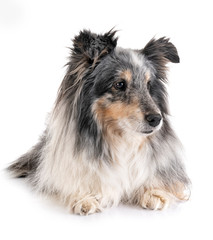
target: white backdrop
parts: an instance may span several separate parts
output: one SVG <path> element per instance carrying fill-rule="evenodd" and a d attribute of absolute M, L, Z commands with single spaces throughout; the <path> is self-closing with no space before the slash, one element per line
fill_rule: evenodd
<path fill-rule="evenodd" d="M 12 239 L 122 239 L 195 239 L 213 239 L 212 227 L 213 201 L 212 185 L 213 181 L 213 158 L 212 154 L 213 118 L 212 108 L 213 100 L 212 86 L 213 42 L 212 25 L 213 21 L 211 1 L 163 1 L 134 0 L 128 1 L 103 1 L 91 0 L 87 1 L 21 0 L 0 0 L 0 134 L 0 170 L 0 187 L 1 191 L 0 204 L 0 238 L 5 240 Z M 46 115 L 51 109 L 56 96 L 57 90 L 65 72 L 65 65 L 69 52 L 67 47 L 71 47 L 71 39 L 82 29 L 86 28 L 98 33 L 106 32 L 115 26 L 119 30 L 118 34 L 119 38 L 118 45 L 129 48 L 143 48 L 148 41 L 154 36 L 160 37 L 165 36 L 169 37 L 176 46 L 182 63 L 170 65 L 169 86 L 171 117 L 172 122 L 185 148 L 187 159 L 186 163 L 188 172 L 193 184 L 191 198 L 189 202 L 172 207 L 162 212 L 155 212 L 142 210 L 125 206 L 107 210 L 101 214 L 85 217 L 69 215 L 64 209 L 38 197 L 21 181 L 8 179 L 3 170 L 7 165 L 35 143 L 45 126 Z"/>

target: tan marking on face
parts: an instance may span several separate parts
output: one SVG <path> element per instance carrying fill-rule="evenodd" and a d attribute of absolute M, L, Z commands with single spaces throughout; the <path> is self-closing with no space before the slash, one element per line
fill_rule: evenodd
<path fill-rule="evenodd" d="M 131 82 L 132 80 L 132 74 L 131 70 L 128 69 L 124 70 L 122 73 L 121 71 L 120 78 L 126 80 L 127 82 Z"/>
<path fill-rule="evenodd" d="M 93 106 L 93 111 L 96 117 L 96 118 L 101 125 L 103 129 L 103 134 L 108 135 L 110 134 L 122 137 L 124 133 L 124 128 L 121 127 L 122 120 L 126 122 L 130 128 L 136 129 L 138 127 L 134 125 L 135 123 L 136 125 L 135 120 L 141 121 L 144 117 L 142 111 L 140 110 L 138 101 L 136 100 L 129 104 L 119 101 L 112 103 L 107 100 L 107 96 L 106 98 L 105 96 L 96 101 L 96 102 Z"/>
<path fill-rule="evenodd" d="M 150 79 L 151 76 L 150 71 L 147 71 L 145 74 L 145 79 L 146 83 L 148 83 Z"/>
<path fill-rule="evenodd" d="M 119 101 L 113 103 L 107 104 L 107 100 L 106 102 L 104 97 L 100 99 L 95 103 L 95 113 L 96 113 L 98 118 L 102 121 L 109 120 L 113 120 L 128 119 L 129 117 L 133 117 L 137 119 L 141 119 L 143 118 L 143 114 L 139 107 L 139 104 L 137 100 L 129 104 Z"/>

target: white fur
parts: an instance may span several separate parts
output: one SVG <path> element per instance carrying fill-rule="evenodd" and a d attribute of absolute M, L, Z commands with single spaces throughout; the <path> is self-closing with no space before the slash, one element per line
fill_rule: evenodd
<path fill-rule="evenodd" d="M 136 54 L 136 52 L 134 51 L 130 51 L 131 55 L 132 61 L 136 67 L 137 66 L 140 67 L 145 66 L 144 62 L 145 62 L 143 55 Z"/>

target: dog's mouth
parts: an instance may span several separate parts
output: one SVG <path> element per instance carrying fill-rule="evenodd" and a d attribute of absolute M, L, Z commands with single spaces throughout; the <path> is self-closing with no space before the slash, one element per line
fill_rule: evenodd
<path fill-rule="evenodd" d="M 152 130 L 148 131 L 143 131 L 142 134 L 146 134 L 147 135 L 152 133 L 154 131 Z"/>

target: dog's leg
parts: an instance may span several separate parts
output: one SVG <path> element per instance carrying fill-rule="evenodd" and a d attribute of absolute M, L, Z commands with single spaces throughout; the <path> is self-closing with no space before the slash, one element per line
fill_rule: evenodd
<path fill-rule="evenodd" d="M 153 188 L 155 187 L 147 188 L 141 187 L 141 189 L 137 192 L 133 198 L 133 203 L 134 203 L 141 206 L 142 208 L 146 209 L 157 210 L 161 210 L 166 208 L 173 202 L 177 200 L 183 201 L 187 201 L 188 200 L 190 196 L 190 192 L 185 186 L 183 183 L 178 182 L 177 184 L 174 184 L 170 186 L 164 187 L 159 187 Z"/>
<path fill-rule="evenodd" d="M 190 189 L 190 184 L 186 185 L 186 184 L 179 181 L 178 180 L 175 184 L 171 184 L 171 185 L 166 187 L 166 190 L 173 195 L 176 199 L 181 201 L 185 201 L 189 200 L 191 192 Z"/>
<path fill-rule="evenodd" d="M 99 202 L 97 197 L 91 195 L 87 195 L 81 198 L 77 198 L 80 200 L 77 200 L 72 203 L 71 204 L 71 212 L 73 212 L 75 214 L 83 215 L 87 215 L 99 212 L 103 211 L 102 210 L 102 209 Z"/>
<path fill-rule="evenodd" d="M 172 200 L 172 196 L 170 194 L 163 190 L 157 189 L 147 189 L 141 197 L 140 202 L 139 201 L 140 206 L 146 209 L 156 210 L 160 210 L 164 209 L 168 207 Z"/>

